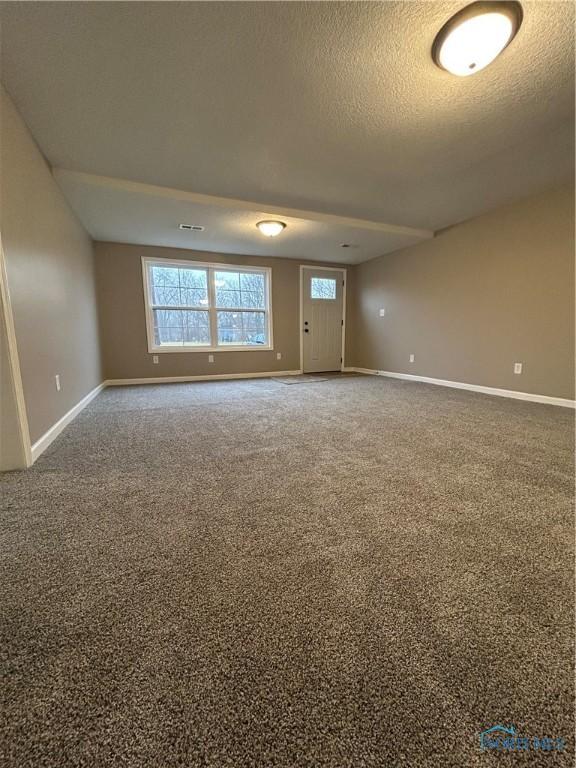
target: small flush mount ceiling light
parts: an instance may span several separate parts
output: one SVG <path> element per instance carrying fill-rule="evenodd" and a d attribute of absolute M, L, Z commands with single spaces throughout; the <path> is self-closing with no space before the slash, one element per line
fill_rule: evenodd
<path fill-rule="evenodd" d="M 446 22 L 435 38 L 432 49 L 433 60 L 440 67 L 457 76 L 469 76 L 485 68 L 502 52 L 513 39 L 521 26 L 523 15 L 522 7 L 519 2 L 509 1 L 488 0 L 487 2 L 475 2 L 461 10 Z"/>
<path fill-rule="evenodd" d="M 257 223 L 256 225 L 260 232 L 264 235 L 268 237 L 274 237 L 280 234 L 285 228 L 286 224 L 280 221 L 270 220 L 266 220 Z"/>

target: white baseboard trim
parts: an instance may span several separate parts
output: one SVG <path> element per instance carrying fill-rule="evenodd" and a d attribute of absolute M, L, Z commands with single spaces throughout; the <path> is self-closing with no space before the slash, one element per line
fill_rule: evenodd
<path fill-rule="evenodd" d="M 167 377 L 159 377 L 124 379 L 111 379 L 104 382 L 104 386 L 123 386 L 147 384 L 180 383 L 203 381 L 262 378 L 281 377 L 301 374 L 302 370 L 289 370 L 285 371 L 261 372 L 250 373 L 228 374 L 220 374 L 189 376 Z"/>
<path fill-rule="evenodd" d="M 261 372 L 236 374 L 222 374 L 176 377 L 165 377 L 106 380 L 96 387 L 72 408 L 41 437 L 31 447 L 31 466 L 38 458 L 70 423 L 106 386 L 122 386 L 144 384 L 154 384 L 236 379 L 268 378 L 282 376 L 299 375 L 303 372 L 299 370 L 289 370 L 287 371 Z"/>
<path fill-rule="evenodd" d="M 31 446 L 31 462 L 34 463 L 38 458 L 75 417 L 107 386 L 126 386 L 133 385 L 240 379 L 266 378 L 301 375 L 302 370 L 229 374 L 221 374 L 175 377 L 164 377 L 106 380 L 96 387 L 72 408 L 38 440 Z M 409 374 L 356 367 L 343 367 L 343 372 L 351 372 L 380 376 L 467 390 L 490 395 L 571 408 L 576 408 L 576 401 L 568 399 L 496 388 Z"/>
<path fill-rule="evenodd" d="M 576 409 L 576 401 L 557 397 L 529 393 L 472 384 L 439 379 L 423 376 L 370 369 L 354 367 L 343 369 L 346 371 L 387 377 L 423 383 L 427 383 L 452 388 L 462 389 L 495 396 L 516 399 Z"/>
<path fill-rule="evenodd" d="M 33 464 L 38 458 L 49 446 L 75 417 L 105 388 L 107 382 L 103 382 L 90 392 L 72 408 L 58 421 L 40 438 L 31 446 L 31 460 Z"/>

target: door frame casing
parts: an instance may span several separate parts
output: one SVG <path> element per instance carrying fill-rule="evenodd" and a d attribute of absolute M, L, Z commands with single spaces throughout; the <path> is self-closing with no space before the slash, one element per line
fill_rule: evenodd
<path fill-rule="evenodd" d="M 26 469 L 32 465 L 32 456 L 31 443 L 19 357 L 11 299 L 10 295 L 5 255 L 0 234 L 0 309 L 5 336 L 6 348 L 2 350 L 2 362 L 8 366 L 8 381 L 11 388 L 10 397 L 10 404 L 11 416 L 16 427 L 15 431 L 10 435 L 3 435 L 2 439 L 7 439 L 10 443 L 2 452 L 2 463 L 0 467 L 0 471 Z M 4 344 L 4 339 L 0 343 Z"/>
<path fill-rule="evenodd" d="M 304 287 L 303 272 L 305 269 L 338 272 L 342 273 L 343 281 L 342 306 L 342 328 L 341 359 L 340 370 L 343 371 L 345 367 L 346 318 L 346 313 L 347 267 L 332 267 L 309 264 L 300 264 L 299 271 L 299 295 L 300 299 L 299 304 L 299 322 L 300 373 L 304 373 L 303 318 L 303 291 Z"/>

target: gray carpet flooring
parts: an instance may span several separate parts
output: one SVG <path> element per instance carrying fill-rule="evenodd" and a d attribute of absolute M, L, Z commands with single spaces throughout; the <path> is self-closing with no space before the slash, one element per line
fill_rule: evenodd
<path fill-rule="evenodd" d="M 5 767 L 287 768 L 440 767 L 573 765 L 573 414 L 565 409 L 374 377 L 345 377 L 293 388 L 268 380 L 106 389 L 67 429 L 30 471 L 2 476 L 0 633 L 2 681 L 0 763 Z M 497 723 L 512 724 L 520 735 L 566 739 L 566 750 L 513 755 L 480 752 L 478 732 Z"/>

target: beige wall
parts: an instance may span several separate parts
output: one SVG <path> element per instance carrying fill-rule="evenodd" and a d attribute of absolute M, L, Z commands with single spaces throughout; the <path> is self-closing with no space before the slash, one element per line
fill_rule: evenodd
<path fill-rule="evenodd" d="M 115 379 L 207 375 L 295 370 L 300 367 L 299 356 L 300 331 L 299 326 L 299 260 L 228 255 L 178 249 L 98 242 L 96 246 L 96 264 L 104 370 L 106 379 Z M 274 351 L 266 351 L 214 352 L 214 363 L 208 363 L 208 352 L 159 353 L 159 364 L 153 364 L 147 345 L 141 256 L 272 267 L 272 295 Z M 283 355 L 281 360 L 276 359 L 277 351 Z M 353 270 L 348 266 L 348 276 Z"/>
<path fill-rule="evenodd" d="M 574 398 L 574 187 L 565 185 L 443 231 L 435 239 L 359 265 L 356 269 L 355 309 L 351 326 L 355 341 L 349 364 L 360 367 L 406 373 L 565 398 Z M 513 375 L 513 362 L 523 362 L 523 375 Z M 385 318 L 379 318 L 379 308 L 386 308 Z M 408 363 L 410 352 L 416 356 L 413 364 Z"/>
<path fill-rule="evenodd" d="M 101 381 L 92 243 L 82 227 L 72 214 L 53 178 L 45 161 L 7 94 L 2 89 L 0 119 L 0 221 L 30 435 L 32 444 Z M 54 376 L 60 374 L 62 387 L 57 393 Z"/>

